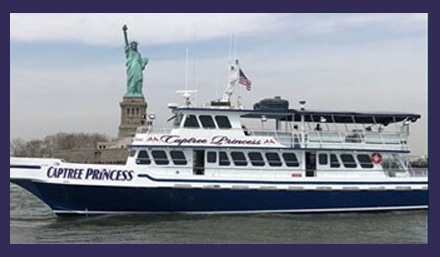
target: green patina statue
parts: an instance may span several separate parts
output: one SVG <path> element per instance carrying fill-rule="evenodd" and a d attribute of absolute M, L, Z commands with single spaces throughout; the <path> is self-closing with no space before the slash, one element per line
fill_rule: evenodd
<path fill-rule="evenodd" d="M 125 52 L 127 61 L 126 62 L 127 84 L 127 91 L 124 97 L 143 97 L 142 89 L 143 83 L 143 71 L 148 63 L 148 59 L 143 57 L 138 51 L 138 43 L 134 41 L 129 43 L 127 33 L 128 27 L 124 24 L 123 28 L 125 43 Z"/>

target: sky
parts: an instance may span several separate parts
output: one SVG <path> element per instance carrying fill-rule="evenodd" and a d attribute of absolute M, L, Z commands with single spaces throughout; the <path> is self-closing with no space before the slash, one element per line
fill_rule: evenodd
<path fill-rule="evenodd" d="M 120 102 L 126 90 L 125 60 L 122 25 L 127 23 L 129 39 L 139 42 L 139 52 L 150 60 L 144 72 L 144 94 L 148 103 L 148 113 L 156 113 L 156 126 L 167 127 L 166 121 L 171 115 L 167 107 L 168 103 L 184 103 L 175 90 L 197 89 L 197 98 L 193 103 L 199 106 L 221 97 L 228 81 L 228 67 L 233 57 L 240 59 L 241 68 L 252 82 L 252 90 L 237 89 L 245 107 L 252 108 L 254 103 L 264 98 L 280 96 L 290 101 L 290 108 L 298 108 L 300 100 L 306 99 L 309 109 L 349 111 L 396 111 L 422 114 L 422 118 L 411 127 L 410 144 L 414 155 L 427 155 L 428 92 L 427 77 L 427 14 L 234 14 L 10 14 L 10 138 L 36 139 L 59 132 L 100 132 L 116 138 L 120 119 Z"/>

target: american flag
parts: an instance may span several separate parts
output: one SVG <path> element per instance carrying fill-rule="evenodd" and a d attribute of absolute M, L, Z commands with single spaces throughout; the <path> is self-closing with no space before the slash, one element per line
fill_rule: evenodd
<path fill-rule="evenodd" d="M 251 86 L 252 82 L 247 78 L 241 69 L 239 71 L 239 83 L 245 86 L 247 88 L 245 89 L 249 91 L 251 90 Z"/>

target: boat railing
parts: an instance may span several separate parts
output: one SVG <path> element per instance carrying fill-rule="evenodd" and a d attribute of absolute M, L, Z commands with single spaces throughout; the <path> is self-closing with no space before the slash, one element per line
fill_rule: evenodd
<path fill-rule="evenodd" d="M 428 175 L 428 168 L 414 168 L 410 167 L 408 171 L 409 175 L 412 177 L 427 177 Z"/>
<path fill-rule="evenodd" d="M 297 131 L 293 132 L 267 131 L 248 131 L 248 135 L 253 136 L 265 136 L 272 137 L 280 143 L 289 147 L 298 148 L 302 147 L 307 148 L 307 147 L 320 148 L 338 148 L 342 149 L 349 148 L 355 148 L 374 149 L 379 147 L 402 150 L 407 150 L 407 139 L 404 134 L 400 133 L 368 132 L 364 132 L 359 130 L 355 130 L 350 132 L 324 131 L 309 131 L 304 133 L 304 142 L 302 139 L 302 133 Z"/>

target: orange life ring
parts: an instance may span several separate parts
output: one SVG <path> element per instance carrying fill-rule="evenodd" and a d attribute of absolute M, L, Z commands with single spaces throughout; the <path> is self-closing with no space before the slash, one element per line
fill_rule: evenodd
<path fill-rule="evenodd" d="M 371 157 L 372 162 L 375 164 L 380 164 L 382 161 L 382 155 L 379 153 L 373 153 Z"/>

